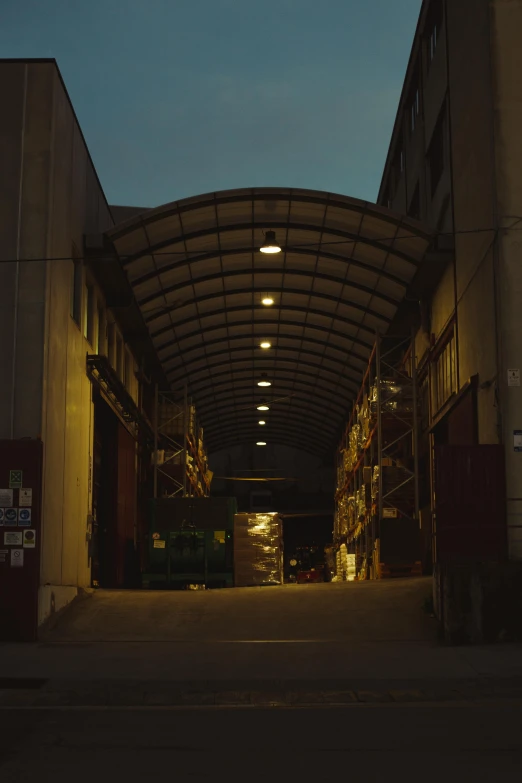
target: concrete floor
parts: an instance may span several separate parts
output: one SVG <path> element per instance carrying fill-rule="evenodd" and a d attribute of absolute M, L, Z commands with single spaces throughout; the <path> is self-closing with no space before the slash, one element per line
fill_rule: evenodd
<path fill-rule="evenodd" d="M 434 641 L 434 625 L 422 611 L 423 600 L 431 594 L 431 578 L 382 581 L 256 588 L 240 588 L 202 591 L 142 591 L 98 590 L 89 599 L 78 604 L 65 614 L 49 635 L 49 641 L 60 642 L 225 642 L 296 641 L 347 642 L 410 641 L 430 643 Z"/>
<path fill-rule="evenodd" d="M 406 580 L 188 592 L 98 591 L 66 612 L 46 638 L 36 645 L 0 644 L 0 778 L 3 783 L 29 780 L 44 769 L 51 780 L 107 780 L 114 772 L 130 781 L 176 772 L 179 780 L 208 779 L 223 770 L 230 779 L 247 774 L 249 781 L 283 780 L 304 774 L 342 775 L 364 774 L 368 780 L 412 774 L 430 780 L 508 781 L 521 778 L 522 645 L 507 645 L 461 648 L 440 646 L 434 621 L 422 609 L 431 589 L 431 579 Z"/>

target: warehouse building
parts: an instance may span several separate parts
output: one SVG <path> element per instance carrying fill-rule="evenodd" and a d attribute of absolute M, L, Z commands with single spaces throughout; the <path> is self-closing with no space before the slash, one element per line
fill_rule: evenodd
<path fill-rule="evenodd" d="M 251 494 L 251 507 L 282 509 L 300 496 L 300 509 L 336 510 L 333 547 L 337 555 L 338 578 L 380 576 L 434 571 L 437 612 L 463 625 L 447 601 L 456 584 L 487 581 L 478 563 L 512 563 L 522 559 L 522 442 L 519 234 L 522 223 L 522 164 L 517 135 L 522 104 L 516 32 L 522 22 L 522 3 L 432 0 L 423 3 L 376 206 L 337 194 L 281 188 L 248 189 L 207 194 L 149 209 L 108 206 L 55 61 L 1 61 L 0 66 L 3 115 L 0 247 L 0 483 L 1 497 L 0 607 L 7 620 L 0 631 L 8 638 L 28 638 L 84 586 L 138 587 L 150 544 L 150 500 L 167 495 L 195 497 Z M 271 498 L 237 479 L 264 473 L 296 481 L 271 485 Z M 392 380 L 410 402 L 402 409 L 382 394 Z M 390 410 L 403 429 L 386 431 Z M 384 370 L 390 339 L 394 339 L 393 359 Z"/>

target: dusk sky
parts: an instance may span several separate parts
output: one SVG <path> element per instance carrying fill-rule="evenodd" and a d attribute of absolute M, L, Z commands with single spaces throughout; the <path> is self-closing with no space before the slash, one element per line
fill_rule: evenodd
<path fill-rule="evenodd" d="M 0 57 L 56 57 L 109 203 L 149 207 L 210 191 L 240 187 L 271 186 L 314 188 L 375 201 L 422 0 L 135 0 L 1 0 L 0 5 Z"/>

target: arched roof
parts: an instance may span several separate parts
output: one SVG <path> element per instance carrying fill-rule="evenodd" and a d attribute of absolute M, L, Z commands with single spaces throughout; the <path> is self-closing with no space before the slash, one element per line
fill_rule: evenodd
<path fill-rule="evenodd" d="M 175 386 L 186 381 L 203 423 L 209 451 L 256 440 L 260 434 L 256 405 L 263 399 L 273 401 L 262 436 L 269 443 L 279 442 L 319 454 L 331 449 L 357 390 L 377 331 L 385 333 L 424 258 L 432 237 L 420 223 L 370 203 L 331 193 L 299 189 L 259 188 L 210 193 L 148 210 L 107 232 L 125 269 L 167 377 Z M 259 252 L 266 230 L 274 230 L 283 252 L 271 256 Z M 267 391 L 256 386 L 262 372 L 267 374 L 272 385 Z M 273 306 L 265 307 L 260 300 L 268 293 L 274 300 Z M 273 344 L 267 352 L 258 347 L 264 338 Z"/>

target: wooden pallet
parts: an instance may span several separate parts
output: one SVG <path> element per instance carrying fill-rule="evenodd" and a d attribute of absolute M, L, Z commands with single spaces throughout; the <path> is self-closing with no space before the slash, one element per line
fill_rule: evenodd
<path fill-rule="evenodd" d="M 411 577 L 422 576 L 422 564 L 420 560 L 412 564 L 391 564 L 379 563 L 379 575 L 381 579 L 385 578 L 404 577 Z"/>

